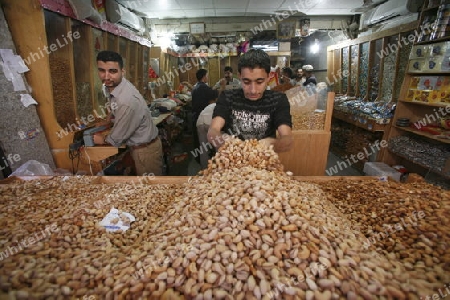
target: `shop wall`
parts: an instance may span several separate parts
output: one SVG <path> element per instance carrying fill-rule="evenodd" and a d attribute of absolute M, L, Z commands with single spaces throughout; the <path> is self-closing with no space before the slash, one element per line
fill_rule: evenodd
<path fill-rule="evenodd" d="M 20 91 L 15 91 L 12 82 L 8 80 L 3 69 L 0 73 L 0 141 L 5 152 L 6 158 L 0 157 L 0 167 L 4 172 L 5 162 L 9 165 L 13 171 L 29 160 L 36 160 L 50 165 L 54 169 L 54 164 L 43 129 L 41 127 L 35 104 L 25 107 L 21 101 L 21 94 L 29 94 L 29 92 L 24 90 Z M 0 9 L 0 49 L 11 49 L 16 55 L 16 49 L 14 44 L 6 21 L 2 9 Z M 30 90 L 23 75 L 18 75 L 24 80 L 26 88 Z M 4 176 L 1 171 L 0 176 Z"/>

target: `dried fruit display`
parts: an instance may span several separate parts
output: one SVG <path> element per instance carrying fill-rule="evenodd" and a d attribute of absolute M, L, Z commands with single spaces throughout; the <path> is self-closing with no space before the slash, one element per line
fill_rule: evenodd
<path fill-rule="evenodd" d="M 421 190 L 420 184 L 399 186 L 387 182 L 383 189 L 373 180 L 363 182 L 341 181 L 317 184 L 299 181 L 287 175 L 273 150 L 255 141 L 230 139 L 218 152 L 202 175 L 191 178 L 187 183 L 169 185 L 151 184 L 151 179 L 142 183 L 98 184 L 95 177 L 54 178 L 47 180 L 23 181 L 0 185 L 1 251 L 9 255 L 0 259 L 0 290 L 18 299 L 40 299 L 94 296 L 98 299 L 394 299 L 417 299 L 443 288 L 448 281 L 445 253 L 442 249 L 448 239 L 448 224 L 444 222 L 441 229 L 436 229 L 435 222 L 448 217 L 449 193 L 424 184 L 425 190 L 421 197 L 415 197 Z M 379 222 L 392 222 L 411 213 L 411 208 L 425 213 L 418 226 L 397 234 L 398 243 L 391 247 L 388 239 L 366 247 L 364 243 L 370 230 L 378 230 Z M 97 225 L 112 206 L 135 215 L 136 220 L 126 232 L 107 233 Z M 397 186 L 402 192 L 403 203 L 390 207 L 384 203 L 393 203 L 390 196 Z M 364 201 L 363 194 L 373 200 L 378 195 L 379 199 L 376 206 Z M 43 232 L 40 237 L 32 243 L 30 237 Z M 431 246 L 440 236 L 442 243 Z M 430 199 L 428 206 L 418 200 Z"/>

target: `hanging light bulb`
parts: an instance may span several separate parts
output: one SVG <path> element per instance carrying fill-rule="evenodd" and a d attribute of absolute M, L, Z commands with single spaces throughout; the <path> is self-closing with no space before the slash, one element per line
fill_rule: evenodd
<path fill-rule="evenodd" d="M 311 51 L 311 53 L 315 54 L 319 52 L 319 44 L 317 39 L 316 38 L 314 44 L 312 44 L 310 49 Z"/>

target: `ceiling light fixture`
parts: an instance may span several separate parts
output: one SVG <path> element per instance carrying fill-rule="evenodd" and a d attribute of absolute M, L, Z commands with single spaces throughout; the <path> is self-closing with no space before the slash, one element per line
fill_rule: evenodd
<path fill-rule="evenodd" d="M 314 44 L 312 44 L 310 49 L 311 51 L 311 53 L 315 54 L 319 52 L 320 47 L 317 39 L 316 38 Z"/>

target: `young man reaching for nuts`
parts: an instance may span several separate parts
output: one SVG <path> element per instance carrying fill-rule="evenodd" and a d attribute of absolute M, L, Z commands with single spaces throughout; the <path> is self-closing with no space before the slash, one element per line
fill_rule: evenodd
<path fill-rule="evenodd" d="M 238 137 L 243 140 L 252 139 L 260 140 L 260 142 L 268 145 L 274 145 L 275 152 L 282 152 L 287 151 L 291 148 L 293 143 L 292 134 L 292 123 L 290 111 L 290 104 L 285 94 L 279 92 L 271 91 L 266 89 L 269 81 L 270 65 L 270 57 L 263 50 L 255 49 L 251 49 L 242 56 L 238 63 L 238 70 L 240 77 L 242 89 L 225 91 L 220 95 L 215 108 L 212 121 L 208 133 L 208 141 L 218 149 L 224 142 L 221 131 L 232 132 Z"/>

